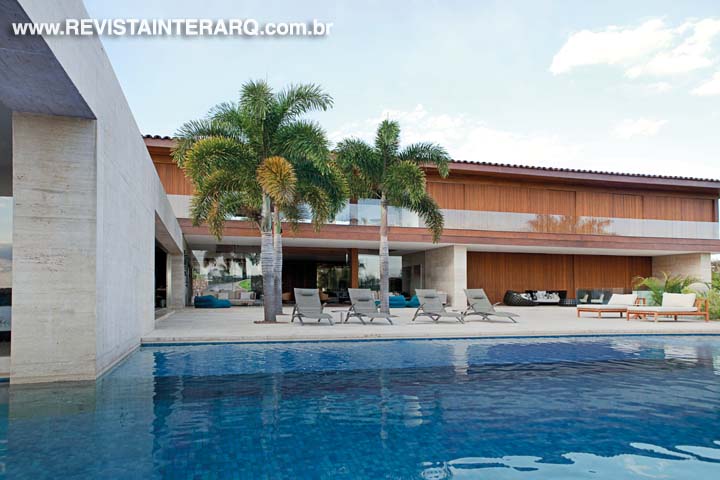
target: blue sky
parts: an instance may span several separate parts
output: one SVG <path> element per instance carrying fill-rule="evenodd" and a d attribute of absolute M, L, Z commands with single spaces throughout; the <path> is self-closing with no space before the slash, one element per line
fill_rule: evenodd
<path fill-rule="evenodd" d="M 335 98 L 335 109 L 315 116 L 335 142 L 345 136 L 371 137 L 377 120 L 388 117 L 400 120 L 405 141 L 429 140 L 442 143 L 456 159 L 720 178 L 720 10 L 716 1 L 452 1 L 420 2 L 344 1 L 122 1 L 85 0 L 90 15 L 97 18 L 249 18 L 272 22 L 316 19 L 334 24 L 331 36 L 319 39 L 277 38 L 106 38 L 102 39 L 143 134 L 172 134 L 184 121 L 201 116 L 214 104 L 236 98 L 240 85 L 249 78 L 265 78 L 278 88 L 291 82 L 318 82 Z"/>

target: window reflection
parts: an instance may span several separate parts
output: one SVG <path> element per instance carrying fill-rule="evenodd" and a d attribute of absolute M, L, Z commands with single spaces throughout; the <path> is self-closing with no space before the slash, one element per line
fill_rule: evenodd
<path fill-rule="evenodd" d="M 12 197 L 0 197 L 0 337 L 10 331 L 11 325 L 12 280 L 12 231 L 13 209 L 13 201 Z"/>

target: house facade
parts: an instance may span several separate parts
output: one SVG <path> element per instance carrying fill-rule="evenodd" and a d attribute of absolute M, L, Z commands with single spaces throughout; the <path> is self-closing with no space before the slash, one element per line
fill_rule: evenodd
<path fill-rule="evenodd" d="M 256 226 L 239 220 L 229 220 L 223 240 L 217 241 L 204 226 L 193 226 L 188 214 L 193 187 L 170 157 L 172 138 L 143 137 L 98 37 L 10 36 L 12 22 L 61 22 L 67 18 L 89 17 L 81 1 L 7 0 L 0 13 L 0 111 L 0 377 L 15 383 L 97 379 L 138 347 L 142 337 L 154 329 L 156 312 L 188 305 L 195 293 L 260 292 L 259 235 Z M 429 189 L 444 211 L 447 226 L 439 242 L 434 244 L 418 217 L 400 209 L 390 211 L 391 290 L 408 296 L 421 286 L 445 291 L 452 306 L 464 306 L 463 288 L 482 287 L 498 302 L 507 290 L 556 290 L 573 299 L 581 289 L 630 289 L 632 278 L 666 271 L 710 280 L 710 254 L 720 252 L 718 236 L 718 180 L 610 174 L 453 161 L 450 177 L 441 180 L 431 168 L 427 172 Z M 376 200 L 358 199 L 319 231 L 306 224 L 284 229 L 284 293 L 295 287 L 313 287 L 340 301 L 349 286 L 377 288 L 379 207 Z"/>
<path fill-rule="evenodd" d="M 718 211 L 719 181 L 701 179 L 623 174 L 454 161 L 448 178 L 440 178 L 432 168 L 427 168 L 427 188 L 445 213 L 445 231 L 437 244 L 432 243 L 430 235 L 416 215 L 396 208 L 390 211 L 391 290 L 411 296 L 416 288 L 434 288 L 448 293 L 448 300 L 454 307 L 465 307 L 464 288 L 484 288 L 493 302 L 501 302 L 506 291 L 557 291 L 570 300 L 583 290 L 630 290 L 635 277 L 668 273 L 690 275 L 707 282 L 711 276 L 711 253 L 720 251 L 718 235 Z M 285 258 L 283 290 L 288 296 L 294 287 L 321 288 L 332 297 L 348 287 L 376 286 L 379 210 L 377 201 L 360 199 L 352 203 L 330 224 L 317 231 L 310 225 L 284 229 Z M 205 282 L 199 292 L 213 282 L 213 268 L 218 268 L 232 280 L 253 274 L 233 266 L 235 259 L 251 258 L 260 243 L 256 225 L 240 220 L 229 220 L 222 240 L 218 242 L 204 226 L 193 226 L 188 216 L 193 186 L 171 159 L 173 141 L 170 137 L 144 136 L 145 142 L 185 237 L 195 278 Z M 227 284 L 220 278 L 215 284 Z"/>

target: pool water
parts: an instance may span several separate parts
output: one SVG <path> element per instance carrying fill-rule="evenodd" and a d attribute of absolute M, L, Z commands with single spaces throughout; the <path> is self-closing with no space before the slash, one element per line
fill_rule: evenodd
<path fill-rule="evenodd" d="M 12 479 L 83 478 L 394 479 L 541 479 L 720 478 L 720 337 L 703 336 L 616 337 L 285 343 L 143 347 L 97 383 L 25 387 L 0 385 L 0 474 Z"/>

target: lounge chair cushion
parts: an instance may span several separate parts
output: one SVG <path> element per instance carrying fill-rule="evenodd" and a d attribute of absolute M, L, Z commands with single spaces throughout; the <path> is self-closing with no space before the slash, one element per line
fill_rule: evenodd
<path fill-rule="evenodd" d="M 631 306 L 627 308 L 627 312 L 647 312 L 652 313 L 659 312 L 657 313 L 670 312 L 696 312 L 698 311 L 696 307 L 683 307 L 679 306 L 673 307 L 661 306 L 663 307 L 653 306 Z"/>
<path fill-rule="evenodd" d="M 662 304 L 663 307 L 693 307 L 695 303 L 696 298 L 696 294 L 693 293 L 687 294 L 667 293 L 663 293 L 663 297 Z"/>
<path fill-rule="evenodd" d="M 584 310 L 593 310 L 597 311 L 610 310 L 626 310 L 629 305 L 619 304 L 582 304 L 577 307 Z"/>
<path fill-rule="evenodd" d="M 633 294 L 613 294 L 610 299 L 607 305 L 618 306 L 624 306 L 633 305 L 637 299 L 637 295 Z"/>

